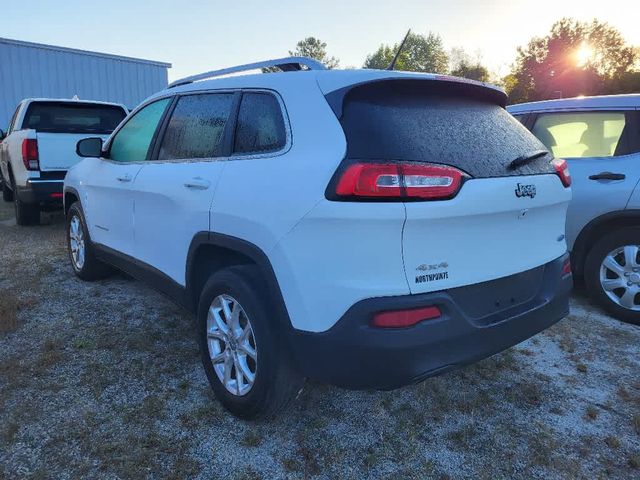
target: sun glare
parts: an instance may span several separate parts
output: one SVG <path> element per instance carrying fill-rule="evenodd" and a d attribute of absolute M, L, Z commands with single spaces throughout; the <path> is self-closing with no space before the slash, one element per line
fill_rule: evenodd
<path fill-rule="evenodd" d="M 575 57 L 576 55 L 576 62 L 577 66 L 582 67 L 586 66 L 593 57 L 594 53 L 593 49 L 587 44 L 583 43 L 576 52 Z"/>

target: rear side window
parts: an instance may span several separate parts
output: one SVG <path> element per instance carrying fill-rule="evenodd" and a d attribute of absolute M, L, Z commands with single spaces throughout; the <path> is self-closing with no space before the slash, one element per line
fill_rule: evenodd
<path fill-rule="evenodd" d="M 158 158 L 161 160 L 174 159 L 208 158 L 222 156 L 222 145 L 225 128 L 230 115 L 233 101 L 233 94 L 197 94 L 180 97 L 169 122 L 161 145 Z"/>
<path fill-rule="evenodd" d="M 625 132 L 632 122 L 631 113 L 619 112 L 597 112 L 554 113 L 539 114 L 532 131 L 546 146 L 555 156 L 569 158 L 610 157 L 632 153 Z"/>
<path fill-rule="evenodd" d="M 489 177 L 553 172 L 550 154 L 522 164 L 513 170 L 507 167 L 514 159 L 546 148 L 532 134 L 501 106 L 472 96 L 454 95 L 444 91 L 434 92 L 428 83 L 440 83 L 422 81 L 414 82 L 390 81 L 374 83 L 354 88 L 345 97 L 341 122 L 348 142 L 347 155 L 350 159 L 382 161 L 424 162 L 454 166 L 475 177 Z"/>
<path fill-rule="evenodd" d="M 146 105 L 131 117 L 115 135 L 111 142 L 110 151 L 110 159 L 119 162 L 133 162 L 146 160 L 152 140 L 161 118 L 170 100 L 169 97 Z"/>
<path fill-rule="evenodd" d="M 237 121 L 234 145 L 234 154 L 247 154 L 273 152 L 282 149 L 286 143 L 285 127 L 281 109 L 278 101 L 272 94 L 264 93 L 243 93 Z"/>
<path fill-rule="evenodd" d="M 92 133 L 107 134 L 112 132 L 124 118 L 126 114 L 122 108 L 116 106 L 78 103 L 34 102 L 29 105 L 22 125 L 22 129 L 34 129 L 40 132 L 65 133 Z"/>

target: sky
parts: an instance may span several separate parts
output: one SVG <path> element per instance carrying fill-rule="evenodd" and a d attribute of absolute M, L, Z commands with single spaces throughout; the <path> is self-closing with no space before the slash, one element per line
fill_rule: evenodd
<path fill-rule="evenodd" d="M 395 1 L 363 0 L 325 0 L 321 1 L 281 0 L 275 2 L 252 0 L 219 1 L 191 0 L 101 0 L 0 0 L 0 37 L 50 44 L 168 62 L 174 66 L 169 72 L 169 81 L 208 70 L 288 55 L 299 40 L 308 36 L 315 36 L 326 42 L 328 53 L 339 58 L 342 66 L 361 67 L 367 55 L 383 44 L 399 43 L 409 28 L 424 35 L 430 31 L 441 35 L 446 48 L 462 47 L 473 56 L 479 55 L 494 74 L 505 75 L 516 56 L 516 48 L 527 44 L 531 37 L 545 35 L 555 21 L 566 15 L 583 21 L 598 18 L 619 29 L 629 43 L 640 46 L 640 11 L 637 0 L 623 0 L 612 2 L 588 0 L 413 0 Z"/>

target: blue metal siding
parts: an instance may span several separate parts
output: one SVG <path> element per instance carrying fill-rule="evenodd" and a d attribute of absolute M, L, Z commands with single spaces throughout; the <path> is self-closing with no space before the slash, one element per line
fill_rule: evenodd
<path fill-rule="evenodd" d="M 167 73 L 170 64 L 52 46 L 22 42 L 0 38 L 0 128 L 5 130 L 18 103 L 25 98 L 72 98 L 75 94 L 82 100 L 93 100 L 117 102 L 133 108 L 148 96 L 167 87 L 168 82 Z"/>

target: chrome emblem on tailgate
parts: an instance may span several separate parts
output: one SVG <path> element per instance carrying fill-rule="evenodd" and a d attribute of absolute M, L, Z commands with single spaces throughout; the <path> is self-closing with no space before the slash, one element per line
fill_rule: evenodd
<path fill-rule="evenodd" d="M 524 185 L 524 184 L 517 183 L 517 186 L 515 190 L 515 195 L 520 198 L 521 197 L 527 197 L 534 198 L 536 195 L 536 186 L 533 184 Z"/>

